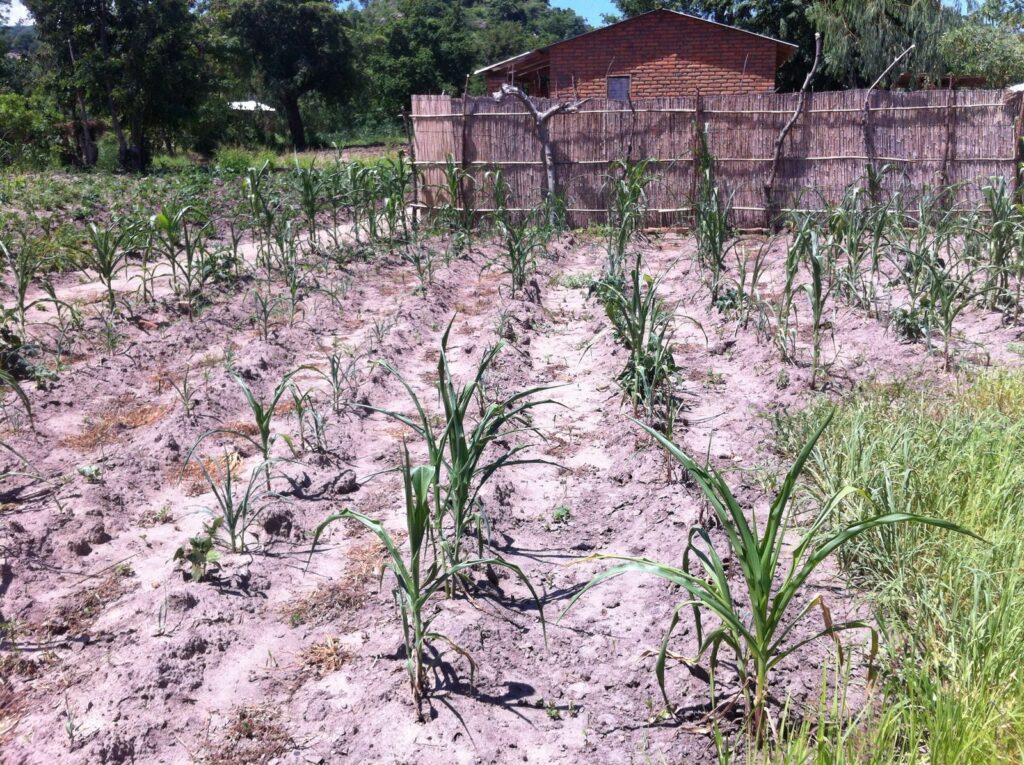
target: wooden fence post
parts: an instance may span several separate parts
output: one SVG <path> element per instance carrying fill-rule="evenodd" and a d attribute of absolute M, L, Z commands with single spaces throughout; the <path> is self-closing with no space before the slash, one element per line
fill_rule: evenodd
<path fill-rule="evenodd" d="M 697 204 L 698 172 L 702 155 L 703 109 L 703 98 L 699 88 L 695 96 L 694 119 L 694 128 L 692 138 L 692 173 L 690 198 L 691 212 L 691 230 L 695 230 L 697 223 Z"/>
<path fill-rule="evenodd" d="M 864 138 L 864 145 L 866 160 L 866 167 L 870 179 L 874 177 L 876 153 L 874 143 L 874 135 L 871 124 L 871 109 L 870 104 L 871 94 L 881 82 L 896 66 L 899 62 L 916 48 L 916 44 L 912 44 L 897 56 L 878 77 L 866 91 L 863 107 L 862 127 Z M 869 196 L 872 203 L 877 203 L 877 189 L 875 184 L 869 181 Z"/>
<path fill-rule="evenodd" d="M 403 107 L 401 115 L 406 135 L 412 175 L 411 180 L 413 197 L 412 224 L 414 233 L 418 227 L 419 208 L 418 191 L 418 173 L 416 163 L 416 159 L 414 131 L 412 127 L 409 112 Z"/>
<path fill-rule="evenodd" d="M 469 167 L 468 152 L 469 97 L 468 90 L 471 75 L 467 75 L 462 100 L 461 139 L 461 149 L 459 187 L 460 201 L 462 212 L 463 225 L 467 227 L 473 224 L 468 218 L 470 214 L 469 193 L 466 182 Z"/>
<path fill-rule="evenodd" d="M 1014 197 L 1018 203 L 1022 201 L 1022 163 L 1024 163 L 1024 94 L 1018 94 L 1018 113 L 1014 123 L 1014 154 L 1013 181 Z"/>
<path fill-rule="evenodd" d="M 956 114 L 956 92 L 954 88 L 954 78 L 950 75 L 948 87 L 946 105 L 946 132 L 942 163 L 939 175 L 939 182 L 943 197 L 942 204 L 947 210 L 955 203 L 955 195 L 950 193 L 949 184 L 949 163 L 954 159 L 955 149 Z"/>

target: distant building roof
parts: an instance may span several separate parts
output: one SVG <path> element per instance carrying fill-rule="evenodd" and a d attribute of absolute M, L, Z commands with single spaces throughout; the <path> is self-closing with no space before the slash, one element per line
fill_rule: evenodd
<path fill-rule="evenodd" d="M 252 100 L 246 101 L 229 102 L 229 108 L 236 111 L 253 112 L 257 111 L 266 112 L 276 112 L 276 109 L 260 102 Z"/>

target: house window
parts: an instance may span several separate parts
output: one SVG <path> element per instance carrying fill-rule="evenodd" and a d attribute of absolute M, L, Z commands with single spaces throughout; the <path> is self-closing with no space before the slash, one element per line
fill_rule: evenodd
<path fill-rule="evenodd" d="M 630 93 L 631 77 L 627 75 L 625 76 L 611 76 L 607 77 L 607 95 L 608 99 L 626 101 L 630 100 Z"/>

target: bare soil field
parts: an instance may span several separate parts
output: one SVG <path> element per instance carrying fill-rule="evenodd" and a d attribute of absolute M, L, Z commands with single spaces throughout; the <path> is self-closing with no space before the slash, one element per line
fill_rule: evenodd
<path fill-rule="evenodd" d="M 436 271 L 424 289 L 414 264 L 390 255 L 328 267 L 298 295 L 294 310 L 262 318 L 246 283 L 212 293 L 209 306 L 190 317 L 173 294 L 158 294 L 105 336 L 99 318 L 88 319 L 94 343 L 78 343 L 65 370 L 41 389 L 28 389 L 33 421 L 10 414 L 4 439 L 25 461 L 8 456 L 7 469 L 33 473 L 6 477 L 0 509 L 0 622 L 4 622 L 0 727 L 4 763 L 566 763 L 716 762 L 706 664 L 683 661 L 697 653 L 697 636 L 685 610 L 672 642 L 667 687 L 677 713 L 667 714 L 653 669 L 666 624 L 686 594 L 662 581 L 632 573 L 609 580 L 566 609 L 580 588 L 608 563 L 579 560 L 595 553 L 617 553 L 677 563 L 690 528 L 705 526 L 718 537 L 698 488 L 633 421 L 616 379 L 627 357 L 590 285 L 605 260 L 603 241 L 565 232 L 550 242 L 527 289 L 512 297 L 487 239 Z M 691 237 L 666 233 L 641 244 L 647 271 L 666 275 L 658 290 L 675 312 L 673 343 L 686 403 L 674 440 L 727 474 L 747 511 L 762 515 L 779 481 L 773 417 L 868 384 L 905 383 L 940 390 L 958 385 L 958 367 L 1019 364 L 1020 328 L 977 306 L 958 317 L 957 361 L 948 372 L 941 353 L 904 340 L 867 312 L 835 302 L 822 352 L 827 372 L 812 391 L 807 322 L 796 332 L 797 364 L 784 364 L 765 335 L 709 305 Z M 426 447 L 413 431 L 375 408 L 415 415 L 407 389 L 379 361 L 398 370 L 433 416 L 440 416 L 436 385 L 441 338 L 451 321 L 448 357 L 457 379 L 466 380 L 490 345 L 506 343 L 483 383 L 488 400 L 543 385 L 529 431 L 504 435 L 493 448 L 527 447 L 520 457 L 546 461 L 500 469 L 480 497 L 490 520 L 488 549 L 521 568 L 539 593 L 544 616 L 522 581 L 501 567 L 471 569 L 467 586 L 443 603 L 434 627 L 467 653 L 437 639 L 429 645 L 425 721 L 417 722 L 390 573 L 380 573 L 387 554 L 377 537 L 355 522 L 338 520 L 313 544 L 316 527 L 332 513 L 348 508 L 380 521 L 397 540 L 407 535 L 401 466 L 403 443 L 419 463 Z M 200 465 L 217 477 L 235 470 L 240 484 L 263 460 L 240 378 L 263 403 L 289 373 L 305 402 L 285 393 L 272 407 L 273 491 L 263 495 L 247 553 L 224 552 L 200 582 L 174 553 L 202 531 L 217 503 Z M 769 703 L 773 713 L 816 705 L 835 645 L 825 638 L 801 647 L 774 674 Z M 801 601 L 821 596 L 837 621 L 864 612 L 856 594 L 828 566 L 816 573 Z M 850 706 L 857 709 L 871 700 L 864 638 L 851 633 Z M 56 296 L 79 305 L 104 300 L 105 289 L 76 275 L 55 280 Z M 772 244 L 762 279 L 766 294 L 782 279 L 787 238 Z M 336 403 L 324 375 L 332 352 L 347 361 L 342 396 Z M 721 695 L 735 689 L 736 674 L 724 659 L 717 680 Z M 822 618 L 815 610 L 791 641 L 819 632 Z M 312 402 L 324 416 L 315 431 L 300 410 Z M 726 731 L 739 729 L 740 713 L 718 715 Z"/>

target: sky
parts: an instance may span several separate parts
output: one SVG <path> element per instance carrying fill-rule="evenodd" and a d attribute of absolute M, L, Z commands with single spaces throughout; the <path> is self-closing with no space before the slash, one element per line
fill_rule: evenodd
<path fill-rule="evenodd" d="M 602 14 L 606 14 L 617 13 L 617 9 L 612 0 L 552 0 L 551 5 L 558 7 L 564 7 L 573 9 L 579 14 L 584 17 L 593 25 L 600 25 Z"/>
<path fill-rule="evenodd" d="M 21 23 L 28 17 L 28 13 L 21 0 L 13 0 L 10 11 L 10 16 L 7 23 L 12 25 Z M 3 23 L 2 18 L 0 18 L 0 24 Z M 586 3 L 580 3 L 580 5 L 586 5 Z"/>
<path fill-rule="evenodd" d="M 600 25 L 602 14 L 617 12 L 612 0 L 553 0 L 552 6 L 571 8 L 584 17 L 593 25 Z M 9 24 L 16 24 L 25 20 L 28 14 L 21 0 L 13 0 Z"/>

